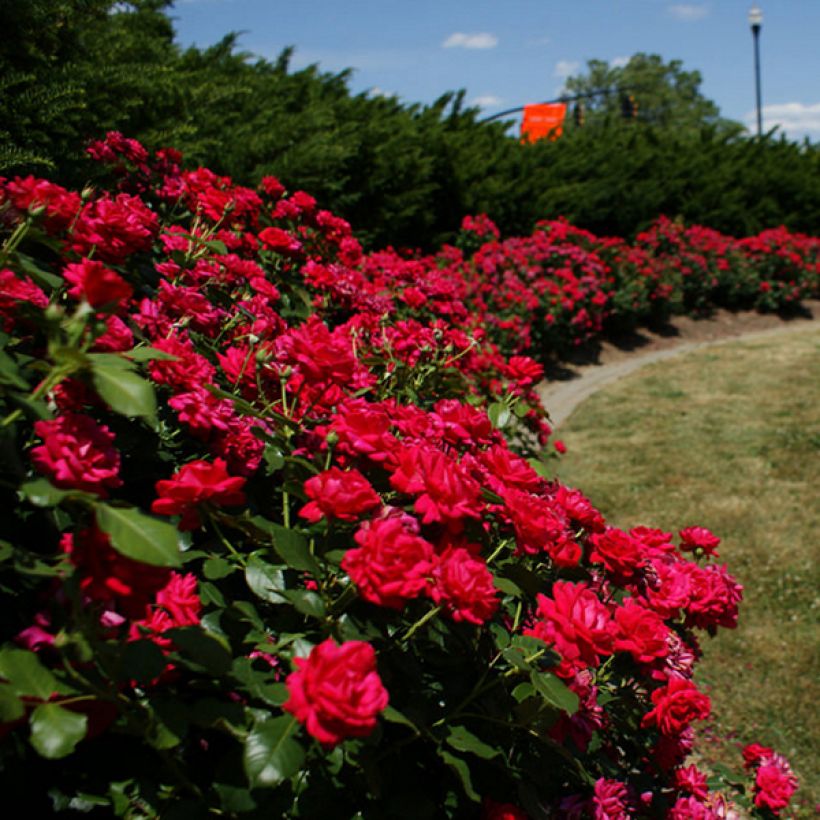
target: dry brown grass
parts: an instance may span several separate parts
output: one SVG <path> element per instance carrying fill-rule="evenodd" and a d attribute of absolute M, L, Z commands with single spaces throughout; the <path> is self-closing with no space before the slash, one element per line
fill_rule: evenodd
<path fill-rule="evenodd" d="M 736 764 L 738 743 L 758 740 L 789 756 L 801 780 L 799 815 L 812 817 L 820 796 L 817 761 L 820 748 L 820 653 L 818 647 L 820 516 L 820 330 L 811 329 L 792 334 L 717 346 L 649 367 L 604 390 L 585 402 L 559 431 L 569 450 L 558 470 L 563 482 L 582 488 L 616 526 L 649 524 L 673 531 L 694 523 L 708 527 L 723 539 L 719 554 L 746 589 L 739 628 L 707 641 L 698 679 L 712 694 L 715 719 L 705 753 Z"/>

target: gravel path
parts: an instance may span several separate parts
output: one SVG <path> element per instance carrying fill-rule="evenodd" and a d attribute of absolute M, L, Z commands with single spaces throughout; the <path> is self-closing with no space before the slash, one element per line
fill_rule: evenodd
<path fill-rule="evenodd" d="M 818 327 L 820 316 L 820 302 L 815 300 L 807 304 L 806 315 L 787 321 L 771 315 L 718 313 L 712 319 L 698 320 L 682 317 L 658 334 L 641 330 L 637 344 L 604 343 L 596 353 L 596 361 L 592 363 L 570 364 L 562 363 L 551 369 L 558 377 L 553 380 L 543 381 L 537 388 L 542 402 L 547 409 L 554 429 L 559 427 L 583 401 L 603 387 L 647 365 L 700 349 L 741 339 L 754 339 L 808 330 Z"/>

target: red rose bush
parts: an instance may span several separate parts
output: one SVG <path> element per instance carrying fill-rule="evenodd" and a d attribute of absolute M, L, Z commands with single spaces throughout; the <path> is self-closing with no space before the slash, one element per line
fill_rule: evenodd
<path fill-rule="evenodd" d="M 505 243 L 486 217 L 469 220 L 476 253 L 448 246 L 432 257 L 362 251 L 347 223 L 269 176 L 253 191 L 205 169 L 185 170 L 171 149 L 153 154 L 115 133 L 90 150 L 114 172 L 112 185 L 75 193 L 34 177 L 0 181 L 0 396 L 4 515 L 0 528 L 0 594 L 3 600 L 0 701 L 4 780 L 29 796 L 31 814 L 83 812 L 121 817 L 727 817 L 740 808 L 766 817 L 784 810 L 797 784 L 785 758 L 762 746 L 748 755 L 751 782 L 720 789 L 690 762 L 694 726 L 709 715 L 710 701 L 694 680 L 700 633 L 735 627 L 743 591 L 716 557 L 717 536 L 695 525 L 674 536 L 648 527 L 614 529 L 581 491 L 553 480 L 547 454 L 550 426 L 533 390 L 544 369 L 529 355 L 566 330 L 571 341 L 601 331 L 612 299 L 610 262 L 561 222 Z"/>

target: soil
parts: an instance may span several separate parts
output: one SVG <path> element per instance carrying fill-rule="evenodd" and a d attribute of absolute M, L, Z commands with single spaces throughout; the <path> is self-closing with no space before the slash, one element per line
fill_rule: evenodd
<path fill-rule="evenodd" d="M 818 326 L 820 318 L 820 300 L 806 300 L 798 310 L 785 314 L 717 310 L 705 317 L 679 316 L 662 325 L 652 328 L 641 328 L 631 333 L 613 336 L 598 343 L 581 347 L 568 356 L 545 365 L 545 380 L 537 387 L 540 397 L 549 414 L 554 427 L 560 426 L 580 403 L 602 387 L 648 364 L 703 347 L 737 339 L 800 331 Z"/>

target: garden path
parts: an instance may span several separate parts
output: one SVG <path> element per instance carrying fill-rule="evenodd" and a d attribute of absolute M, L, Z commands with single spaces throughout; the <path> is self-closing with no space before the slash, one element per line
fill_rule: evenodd
<path fill-rule="evenodd" d="M 719 310 L 707 318 L 675 317 L 662 327 L 652 330 L 641 328 L 632 333 L 613 338 L 592 347 L 582 348 L 566 359 L 554 362 L 545 368 L 547 378 L 536 387 L 542 402 L 547 409 L 554 429 L 559 427 L 583 401 L 603 387 L 649 364 L 691 351 L 741 338 L 748 339 L 801 331 L 816 326 L 820 316 L 820 300 L 809 300 L 803 303 L 803 310 L 789 317 L 753 312 L 732 312 Z"/>

